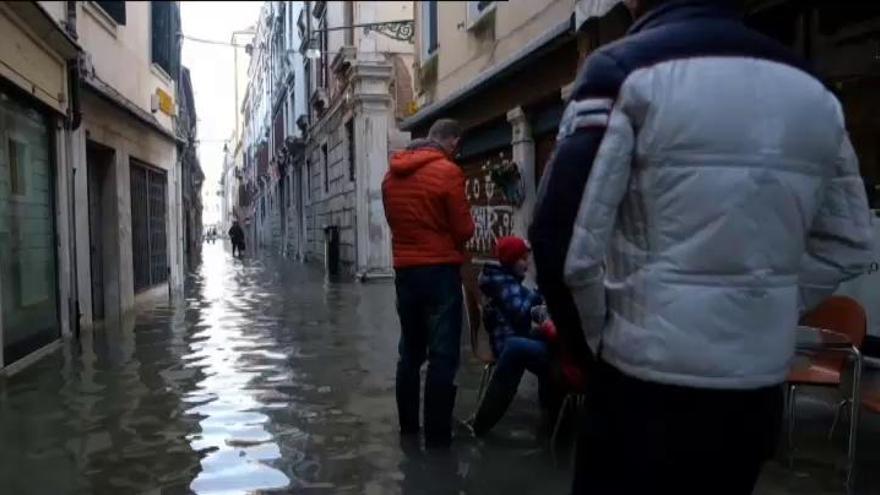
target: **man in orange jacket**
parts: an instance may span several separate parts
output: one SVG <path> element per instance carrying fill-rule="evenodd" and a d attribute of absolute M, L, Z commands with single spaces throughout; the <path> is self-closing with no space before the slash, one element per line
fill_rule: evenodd
<path fill-rule="evenodd" d="M 456 392 L 454 381 L 459 362 L 460 335 L 462 328 L 462 285 L 460 267 L 467 259 L 465 244 L 474 234 L 474 225 L 465 193 L 465 180 L 463 172 L 452 160 L 460 138 L 460 127 L 455 120 L 441 119 L 433 124 L 426 139 L 416 140 L 406 149 L 392 154 L 389 171 L 383 181 L 383 194 L 386 216 L 391 229 L 396 281 L 397 303 L 401 326 L 396 382 L 396 394 L 401 434 L 407 436 L 419 433 L 420 367 L 428 359 L 424 411 L 425 442 L 427 447 L 447 447 L 451 441 L 451 422 Z"/>

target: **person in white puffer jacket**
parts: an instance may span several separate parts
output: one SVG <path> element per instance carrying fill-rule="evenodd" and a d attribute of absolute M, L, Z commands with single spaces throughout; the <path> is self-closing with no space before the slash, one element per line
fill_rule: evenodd
<path fill-rule="evenodd" d="M 783 404 L 782 387 L 793 355 L 798 317 L 831 294 L 839 283 L 866 271 L 872 259 L 870 216 L 857 160 L 847 134 L 841 104 L 804 63 L 783 46 L 745 27 L 733 0 L 633 0 L 627 3 L 641 16 L 624 39 L 593 52 L 584 64 L 561 122 L 554 156 L 542 180 L 531 233 L 538 283 L 563 340 L 591 365 L 588 405 L 576 466 L 574 493 L 750 493 L 778 438 Z"/>

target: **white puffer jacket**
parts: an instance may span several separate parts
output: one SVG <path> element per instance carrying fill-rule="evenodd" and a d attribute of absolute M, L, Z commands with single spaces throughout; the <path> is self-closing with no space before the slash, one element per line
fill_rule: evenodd
<path fill-rule="evenodd" d="M 847 136 L 841 106 L 829 90 L 774 43 L 745 29 L 737 20 L 709 9 L 668 9 L 637 25 L 632 35 L 592 56 L 559 130 L 562 142 L 583 130 L 600 128 L 603 132 L 576 217 L 564 269 L 590 347 L 606 361 L 626 373 L 645 380 L 696 387 L 746 389 L 783 383 L 795 348 L 794 336 L 799 314 L 829 296 L 841 281 L 864 272 L 871 260 L 870 216 L 855 154 Z"/>

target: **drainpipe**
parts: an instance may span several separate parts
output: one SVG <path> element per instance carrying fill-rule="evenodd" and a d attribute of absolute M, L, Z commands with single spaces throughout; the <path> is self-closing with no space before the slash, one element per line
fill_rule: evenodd
<path fill-rule="evenodd" d="M 77 169 L 74 162 L 72 133 L 79 129 L 82 121 L 82 115 L 80 94 L 79 57 L 67 61 L 68 79 L 68 88 L 70 99 L 65 137 L 68 162 L 71 172 L 71 177 L 68 187 L 69 213 L 69 247 L 71 258 L 70 306 L 75 313 L 70 316 L 74 321 L 74 334 L 78 340 L 80 336 L 82 312 L 80 306 L 78 290 L 78 255 L 76 237 L 76 210 L 75 191 L 76 175 Z M 76 28 L 77 8 L 75 1 L 67 1 L 65 30 L 74 40 L 79 39 Z"/>
<path fill-rule="evenodd" d="M 70 0 L 66 2 L 67 11 L 66 12 L 66 21 L 65 30 L 74 40 L 78 39 L 76 28 L 76 2 Z"/>

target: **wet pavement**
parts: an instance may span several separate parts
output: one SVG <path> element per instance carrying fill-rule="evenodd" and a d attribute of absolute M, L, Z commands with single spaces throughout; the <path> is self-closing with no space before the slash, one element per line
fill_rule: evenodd
<path fill-rule="evenodd" d="M 325 282 L 321 270 L 276 259 L 234 260 L 220 243 L 204 245 L 202 267 L 188 281 L 185 300 L 141 311 L 137 319 L 82 333 L 81 340 L 66 342 L 60 350 L 0 383 L 0 494 L 227 494 L 244 493 L 369 494 L 565 494 L 571 472 L 554 465 L 541 432 L 533 381 L 528 381 L 507 416 L 491 436 L 482 442 L 462 436 L 448 455 L 427 454 L 417 447 L 400 443 L 396 429 L 393 381 L 398 331 L 392 286 L 388 281 L 365 284 Z M 767 469 L 757 493 L 843 493 L 833 459 L 839 460 L 845 433 L 829 443 L 822 435 L 831 421 L 830 407 L 813 397 L 804 397 L 805 411 L 799 415 L 799 458 L 793 470 L 776 461 Z M 473 411 L 480 366 L 464 351 L 456 415 L 463 419 Z M 860 453 L 862 473 L 877 472 L 880 431 L 875 418 L 866 418 Z M 867 474 L 860 476 L 860 493 L 880 493 Z"/>

